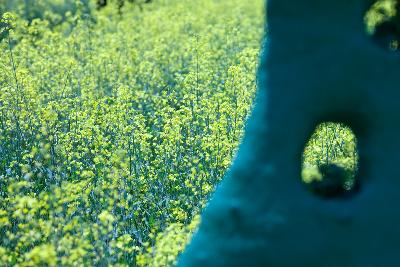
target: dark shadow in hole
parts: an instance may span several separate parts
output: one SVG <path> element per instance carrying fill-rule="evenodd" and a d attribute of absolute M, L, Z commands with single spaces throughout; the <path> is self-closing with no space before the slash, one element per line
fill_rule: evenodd
<path fill-rule="evenodd" d="M 357 173 L 355 176 L 354 182 L 350 190 L 345 187 L 347 172 L 344 168 L 332 163 L 327 164 L 323 164 L 318 167 L 319 171 L 322 176 L 322 181 L 313 181 L 307 184 L 306 184 L 310 191 L 323 198 L 346 198 L 354 196 L 360 189 L 360 183 L 358 178 L 357 180 Z"/>

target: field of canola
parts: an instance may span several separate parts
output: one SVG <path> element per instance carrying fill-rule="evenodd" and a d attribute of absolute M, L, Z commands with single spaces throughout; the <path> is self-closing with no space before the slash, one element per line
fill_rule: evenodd
<path fill-rule="evenodd" d="M 178 250 L 182 249 L 194 224 L 190 224 L 228 167 L 241 136 L 244 121 L 249 113 L 256 87 L 255 76 L 263 29 L 263 1 L 221 1 L 159 0 L 140 8 L 127 4 L 121 17 L 112 5 L 100 11 L 91 8 L 89 15 L 82 3 L 73 3 L 71 10 L 41 1 L 45 12 L 36 6 L 13 5 L 15 12 L 3 14 L 0 66 L 0 223 L 0 262 L 4 265 L 30 266 L 34 265 L 63 266 L 95 265 L 102 266 L 164 266 L 174 261 Z M 23 20 L 35 13 L 42 14 L 42 19 Z"/>

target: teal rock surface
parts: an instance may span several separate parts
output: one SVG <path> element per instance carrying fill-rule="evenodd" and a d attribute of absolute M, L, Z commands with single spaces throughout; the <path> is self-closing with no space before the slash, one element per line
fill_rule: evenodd
<path fill-rule="evenodd" d="M 246 127 L 245 136 L 232 166 L 202 215 L 202 222 L 191 243 L 181 257 L 178 266 L 186 267 L 227 266 L 233 267 L 262 266 L 316 266 L 333 267 L 400 266 L 400 167 L 400 138 L 400 57 L 383 49 L 374 43 L 365 32 L 363 17 L 371 1 L 359 0 L 291 0 L 269 0 L 267 9 L 268 25 L 267 45 L 262 53 L 258 77 L 259 85 L 255 107 Z M 360 189 L 354 196 L 345 198 L 321 198 L 307 190 L 301 180 L 301 155 L 306 142 L 317 124 L 324 121 L 335 121 L 344 123 L 352 128 L 358 139 Z"/>

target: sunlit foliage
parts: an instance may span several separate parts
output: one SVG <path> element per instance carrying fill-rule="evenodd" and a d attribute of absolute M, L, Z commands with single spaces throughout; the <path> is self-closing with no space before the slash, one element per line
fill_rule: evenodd
<path fill-rule="evenodd" d="M 122 16 L 111 6 L 97 12 L 94 7 L 88 11 L 81 1 L 71 1 L 72 8 L 65 11 L 58 11 L 57 2 L 42 0 L 35 6 L 25 6 L 23 1 L 12 1 L 3 17 L 0 65 L 0 197 L 0 257 L 2 264 L 25 266 L 129 265 L 174 262 L 175 256 L 183 248 L 186 237 L 174 243 L 172 256 L 166 260 L 149 258 L 149 250 L 166 255 L 163 241 L 179 235 L 169 235 L 167 231 L 181 231 L 184 236 L 193 230 L 186 230 L 228 167 L 241 136 L 244 122 L 249 113 L 256 86 L 255 75 L 263 27 L 263 1 L 217 1 L 213 0 L 197 1 L 183 0 L 157 1 L 148 4 L 140 11 L 126 7 Z"/>

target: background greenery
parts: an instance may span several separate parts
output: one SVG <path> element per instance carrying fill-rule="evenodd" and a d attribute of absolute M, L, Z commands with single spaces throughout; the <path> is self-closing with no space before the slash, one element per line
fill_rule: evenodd
<path fill-rule="evenodd" d="M 79 1 L 39 1 L 33 6 L 23 1 L 8 1 L 1 9 L 14 11 L 3 15 L 0 67 L 0 230 L 0 262 L 4 265 L 30 266 L 34 265 L 65 266 L 94 265 L 102 266 L 115 265 L 164 266 L 175 261 L 176 255 L 184 246 L 198 219 L 192 222 L 229 165 L 241 136 L 244 121 L 249 112 L 256 87 L 255 74 L 263 29 L 263 1 L 174 0 L 170 1 L 156 1 L 140 9 L 133 5 L 125 5 L 122 17 L 112 3 L 100 11 Z"/>
<path fill-rule="evenodd" d="M 0 3 L 0 149 L 0 266 L 168 266 L 176 262 L 176 257 L 189 240 L 199 221 L 198 214 L 229 166 L 241 137 L 245 120 L 249 114 L 256 87 L 256 70 L 264 26 L 263 0 L 244 1 L 240 0 L 221 1 L 217 0 L 155 0 L 147 4 L 137 1 L 119 8 L 118 1 L 112 1 L 104 8 L 97 10 L 95 1 L 83 0 L 5 0 Z M 303 158 L 303 179 L 305 183 L 324 180 L 320 168 L 323 164 L 333 163 L 346 170 L 346 189 L 352 186 L 357 167 L 356 140 L 351 131 L 342 124 L 320 124 L 306 146 Z M 373 36 L 376 25 L 397 16 L 391 11 L 395 6 L 383 2 L 383 14 L 379 3 L 366 15 L 366 30 Z"/>

